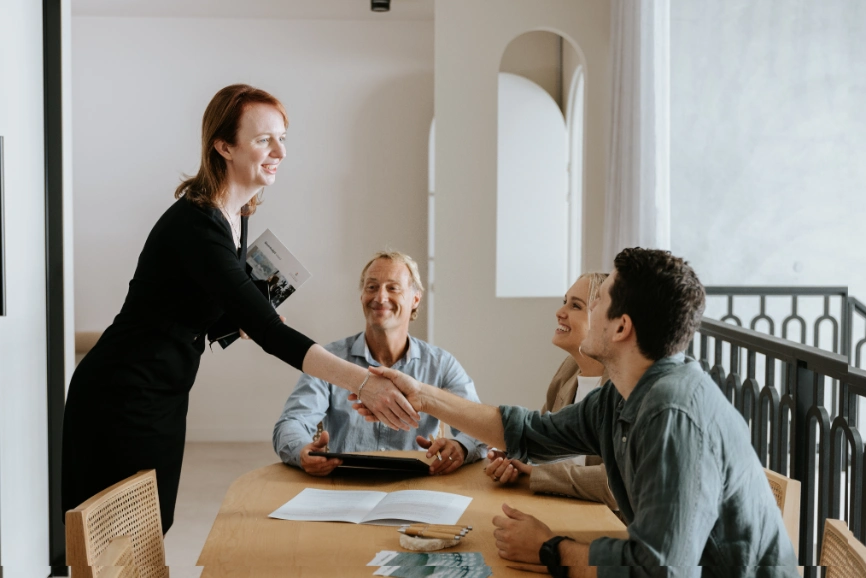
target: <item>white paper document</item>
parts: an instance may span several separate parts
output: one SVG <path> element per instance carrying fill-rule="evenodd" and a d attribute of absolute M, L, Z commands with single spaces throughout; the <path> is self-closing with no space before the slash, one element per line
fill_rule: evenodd
<path fill-rule="evenodd" d="M 271 518 L 299 521 L 337 521 L 383 525 L 398 525 L 409 522 L 420 522 L 432 524 L 456 524 L 473 498 L 451 493 L 419 490 L 406 490 L 389 493 L 372 491 L 338 491 L 306 488 L 294 498 L 270 514 Z"/>

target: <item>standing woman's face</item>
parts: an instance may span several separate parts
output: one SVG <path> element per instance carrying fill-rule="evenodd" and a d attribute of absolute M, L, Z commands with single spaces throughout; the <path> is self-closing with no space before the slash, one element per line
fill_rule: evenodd
<path fill-rule="evenodd" d="M 229 185 L 243 189 L 256 190 L 274 183 L 278 166 L 286 155 L 284 143 L 287 128 L 282 115 L 278 109 L 268 104 L 257 103 L 248 106 L 242 114 L 237 132 L 235 145 L 230 145 L 222 141 L 215 143 L 217 150 L 226 160 L 228 181 Z"/>

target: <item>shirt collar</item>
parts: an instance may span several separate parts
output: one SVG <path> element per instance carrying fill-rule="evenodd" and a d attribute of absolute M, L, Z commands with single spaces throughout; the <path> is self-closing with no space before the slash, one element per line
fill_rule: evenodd
<path fill-rule="evenodd" d="M 368 365 L 377 367 L 381 365 L 379 362 L 372 358 L 365 336 L 365 332 L 361 332 L 356 337 L 350 351 L 352 356 L 365 359 Z M 403 358 L 395 363 L 394 367 L 408 363 L 410 361 L 421 357 L 421 351 L 416 339 L 410 335 L 408 336 L 409 342 L 409 347 Z"/>
<path fill-rule="evenodd" d="M 642 404 L 643 400 L 657 380 L 670 371 L 686 363 L 684 353 L 679 353 L 672 356 L 663 358 L 656 361 L 641 377 L 632 392 L 624 403 L 619 419 L 629 422 L 633 422 Z"/>

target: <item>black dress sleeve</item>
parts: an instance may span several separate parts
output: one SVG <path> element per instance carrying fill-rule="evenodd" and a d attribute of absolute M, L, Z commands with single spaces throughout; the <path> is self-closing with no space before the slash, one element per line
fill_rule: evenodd
<path fill-rule="evenodd" d="M 228 225 L 201 211 L 194 210 L 190 213 L 186 247 L 180 248 L 182 263 L 193 278 L 216 302 L 223 309 L 225 316 L 235 323 L 266 351 L 301 371 L 305 354 L 315 342 L 282 322 L 273 307 L 254 284 L 239 259 L 230 235 L 227 231 Z"/>

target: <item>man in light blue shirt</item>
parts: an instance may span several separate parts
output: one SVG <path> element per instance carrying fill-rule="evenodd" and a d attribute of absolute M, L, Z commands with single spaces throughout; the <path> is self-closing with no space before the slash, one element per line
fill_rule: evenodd
<path fill-rule="evenodd" d="M 303 373 L 273 430 L 274 449 L 284 463 L 300 467 L 312 475 L 326 476 L 342 463 L 339 459 L 310 456 L 310 452 L 330 450 L 336 452 L 428 449 L 428 455 L 440 454 L 443 459 L 434 461 L 430 474 L 447 474 L 457 470 L 461 465 L 478 460 L 485 455 L 486 446 L 453 428 L 453 439 L 441 437 L 431 444 L 429 436 L 437 437 L 441 423 L 435 417 L 424 414 L 415 433 L 393 430 L 380 423 L 369 423 L 354 410 L 345 390 Z M 360 282 L 362 307 L 366 318 L 366 331 L 329 344 L 325 348 L 336 356 L 366 368 L 373 366 L 393 367 L 423 382 L 479 403 L 473 382 L 452 354 L 409 335 L 409 323 L 416 318 L 423 290 L 416 262 L 410 256 L 397 252 L 379 252 L 363 269 Z M 313 441 L 320 420 L 324 430 L 317 440 Z"/>

